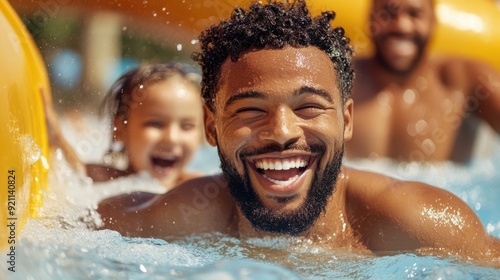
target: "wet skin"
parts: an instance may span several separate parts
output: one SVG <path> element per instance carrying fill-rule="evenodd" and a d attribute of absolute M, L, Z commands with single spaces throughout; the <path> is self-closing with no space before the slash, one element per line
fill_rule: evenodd
<path fill-rule="evenodd" d="M 122 118 L 115 118 L 114 140 L 123 142 L 129 163 L 128 169 L 123 171 L 104 166 L 91 164 L 87 165 L 87 174 L 96 181 L 106 181 L 114 178 L 142 172 L 146 172 L 158 180 L 169 190 L 185 179 L 202 175 L 197 173 L 185 172 L 186 168 L 202 141 L 203 133 L 203 110 L 198 88 L 178 76 L 173 76 L 164 80 L 146 83 L 142 88 L 136 88 L 132 94 L 131 101 L 126 119 Z"/>
<path fill-rule="evenodd" d="M 309 188 L 316 172 L 321 177 L 326 163 L 333 160 L 335 152 L 341 148 L 345 136 L 350 137 L 350 127 L 344 128 L 344 118 L 350 118 L 349 111 L 344 112 L 336 82 L 333 65 L 327 56 L 318 49 L 290 49 L 274 50 L 246 53 L 236 62 L 227 61 L 222 65 L 220 89 L 216 99 L 215 116 L 209 114 L 206 121 L 210 133 L 209 140 L 212 144 L 217 145 L 223 157 L 229 161 L 241 176 L 247 171 L 254 190 L 264 206 L 276 212 L 284 213 L 293 211 L 303 204 L 310 190 Z M 321 155 L 310 146 L 325 147 Z M 279 147 L 267 152 L 265 148 L 273 145 Z M 249 73 L 244 76 L 239 73 Z"/>
<path fill-rule="evenodd" d="M 375 0 L 371 16 L 373 31 L 373 39 L 376 54 L 373 58 L 362 59 L 355 62 L 356 77 L 353 92 L 355 104 L 354 138 L 346 144 L 346 155 L 351 158 L 374 157 L 387 157 L 401 161 L 444 161 L 467 162 L 473 155 L 473 150 L 479 124 L 481 120 L 487 122 L 496 132 L 500 132 L 500 74 L 488 65 L 455 57 L 439 56 L 430 56 L 427 52 L 427 44 L 435 27 L 432 0 L 401 0 L 395 1 Z"/>
<path fill-rule="evenodd" d="M 246 52 L 235 62 L 227 60 L 223 66 L 214 112 L 205 108 L 205 128 L 210 143 L 219 145 L 220 152 L 234 166 L 237 173 L 244 176 L 247 171 L 253 189 L 266 209 L 278 215 L 288 215 L 301 207 L 309 196 L 314 172 L 321 178 L 328 161 L 333 161 L 344 140 L 350 138 L 352 130 L 352 101 L 341 104 L 333 66 L 327 55 L 315 47 L 297 48 L 288 47 L 280 50 L 263 50 Z M 488 236 L 476 215 L 464 202 L 446 191 L 421 183 L 400 181 L 378 174 L 342 167 L 336 181 L 322 187 L 335 189 L 332 195 L 326 198 L 325 211 L 317 216 L 310 227 L 294 235 L 311 239 L 326 246 L 371 253 L 411 251 L 423 253 L 430 252 L 438 254 L 454 253 L 482 260 L 500 256 L 500 247 L 497 239 Z M 154 237 L 167 239 L 204 232 L 220 232 L 242 237 L 259 237 L 281 235 L 258 229 L 246 217 L 231 194 L 226 179 L 221 175 L 199 178 L 188 181 L 167 194 L 154 196 L 138 193 L 111 198 L 101 202 L 98 209 L 105 223 L 104 228 L 114 229 L 128 236 Z M 291 158 L 305 160 L 306 166 L 286 171 L 259 171 L 260 167 L 270 163 L 283 163 Z M 271 145 L 286 146 L 296 142 L 301 149 L 266 152 L 259 149 Z M 322 154 L 313 153 L 304 148 L 316 145 L 325 146 Z M 247 154 L 247 150 L 260 152 Z"/>

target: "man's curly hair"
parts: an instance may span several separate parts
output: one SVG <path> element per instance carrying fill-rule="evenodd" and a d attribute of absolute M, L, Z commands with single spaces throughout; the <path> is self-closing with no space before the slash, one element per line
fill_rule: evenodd
<path fill-rule="evenodd" d="M 314 46 L 324 51 L 330 58 L 334 64 L 337 72 L 337 79 L 343 103 L 350 97 L 354 72 L 351 65 L 351 58 L 353 51 L 342 27 L 331 28 L 330 23 L 335 17 L 335 13 L 331 11 L 325 11 L 320 16 L 313 18 L 308 9 L 305 0 L 298 0 L 291 3 L 286 3 L 270 0 L 268 4 L 252 3 L 247 11 L 241 8 L 235 8 L 229 20 L 224 20 L 202 32 L 199 38 L 202 52 L 195 52 L 192 57 L 202 67 L 202 97 L 206 105 L 213 111 L 215 97 L 218 87 L 221 66 L 228 56 L 236 62 L 240 54 L 251 49 L 279 49 L 289 46 L 296 48 Z"/>

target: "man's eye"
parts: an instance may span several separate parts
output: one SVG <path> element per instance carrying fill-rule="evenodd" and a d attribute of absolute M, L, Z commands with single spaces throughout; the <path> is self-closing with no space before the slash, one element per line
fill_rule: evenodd
<path fill-rule="evenodd" d="M 238 117 L 245 118 L 251 118 L 260 116 L 265 114 L 265 112 L 263 109 L 255 107 L 244 107 L 236 110 L 234 115 L 237 115 Z"/>
<path fill-rule="evenodd" d="M 309 104 L 305 105 L 302 105 L 295 109 L 297 111 L 309 111 L 320 110 L 324 110 L 326 109 L 322 106 L 318 104 Z"/>
<path fill-rule="evenodd" d="M 302 117 L 303 118 L 311 118 L 323 113 L 326 111 L 326 108 L 318 104 L 309 104 L 307 105 L 303 105 L 299 107 L 296 108 L 295 111 L 297 115 Z"/>

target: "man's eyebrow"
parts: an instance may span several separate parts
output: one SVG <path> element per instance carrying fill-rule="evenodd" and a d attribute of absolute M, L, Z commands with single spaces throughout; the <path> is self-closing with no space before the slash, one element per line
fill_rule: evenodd
<path fill-rule="evenodd" d="M 295 97 L 296 96 L 310 93 L 318 95 L 323 98 L 327 100 L 329 102 L 333 102 L 333 99 L 329 92 L 325 90 L 312 87 L 308 86 L 303 86 L 294 92 Z"/>
<path fill-rule="evenodd" d="M 319 96 L 325 99 L 329 102 L 333 102 L 332 96 L 325 90 L 312 87 L 308 86 L 304 86 L 292 92 L 294 96 L 298 96 L 304 94 L 314 94 Z M 242 99 L 253 98 L 259 98 L 263 99 L 267 97 L 264 93 L 257 91 L 247 91 L 239 93 L 234 95 L 229 98 L 223 108 L 226 109 L 232 104 L 237 101 Z"/>
<path fill-rule="evenodd" d="M 227 101 L 224 106 L 224 109 L 226 109 L 232 104 L 237 101 L 242 99 L 253 98 L 265 98 L 265 94 L 261 92 L 257 91 L 246 91 L 244 92 L 238 93 L 231 96 Z"/>

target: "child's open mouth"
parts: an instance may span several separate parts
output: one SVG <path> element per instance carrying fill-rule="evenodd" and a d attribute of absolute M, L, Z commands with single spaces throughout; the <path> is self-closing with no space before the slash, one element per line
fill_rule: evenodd
<path fill-rule="evenodd" d="M 160 172 L 176 167 L 178 160 L 178 158 L 174 156 L 161 157 L 157 157 L 153 156 L 151 159 L 152 164 L 155 169 L 156 170 Z"/>

